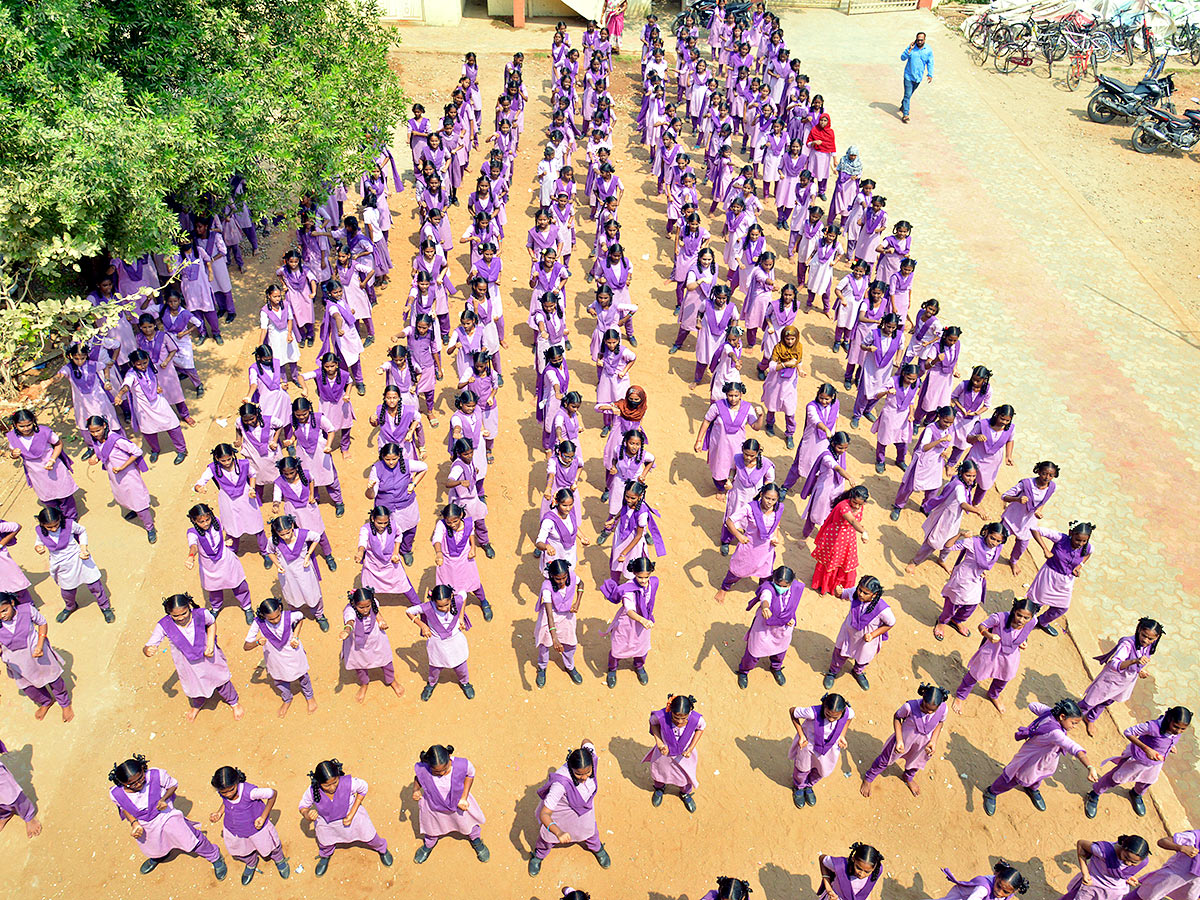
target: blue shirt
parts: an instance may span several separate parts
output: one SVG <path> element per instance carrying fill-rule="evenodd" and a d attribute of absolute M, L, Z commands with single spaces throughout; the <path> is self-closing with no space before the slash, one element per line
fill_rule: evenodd
<path fill-rule="evenodd" d="M 901 56 L 901 60 L 906 62 L 904 78 L 909 81 L 918 82 L 922 81 L 926 74 L 931 78 L 933 74 L 933 56 L 932 51 L 927 45 L 919 48 L 906 49 Z"/>

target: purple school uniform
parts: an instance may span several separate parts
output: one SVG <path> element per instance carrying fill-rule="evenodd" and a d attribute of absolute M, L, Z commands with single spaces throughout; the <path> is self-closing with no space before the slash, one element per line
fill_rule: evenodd
<path fill-rule="evenodd" d="M 1110 651 L 1093 658 L 1103 666 L 1086 691 L 1080 704 L 1088 721 L 1094 721 L 1104 709 L 1116 702 L 1123 702 L 1129 699 L 1139 676 L 1154 648 L 1154 643 L 1142 647 L 1138 646 L 1136 635 L 1121 638 Z M 1131 659 L 1139 660 L 1125 669 L 1121 666 Z"/>
<path fill-rule="evenodd" d="M 967 664 L 967 672 L 978 682 L 989 678 L 1009 682 L 1014 678 L 1020 665 L 1021 645 L 1027 641 L 1035 626 L 1035 620 L 1031 620 L 1019 629 L 1009 627 L 1007 621 L 1010 613 L 996 612 L 988 616 L 983 623 L 984 627 L 1000 636 L 999 642 L 993 642 L 986 636 L 982 638 L 980 645 Z"/>
<path fill-rule="evenodd" d="M 231 468 L 227 469 L 214 462 L 207 467 L 207 472 L 218 488 L 218 505 L 221 523 L 228 534 L 235 539 L 247 534 L 259 535 L 265 533 L 259 500 L 253 491 L 249 490 L 249 481 L 252 475 L 251 464 L 247 459 L 235 459 Z M 202 575 L 205 568 L 202 562 Z"/>
<path fill-rule="evenodd" d="M 219 857 L 219 851 L 199 830 L 196 824 L 188 819 L 174 807 L 174 798 L 165 800 L 165 808 L 159 810 L 159 803 L 169 791 L 179 783 L 161 768 L 148 768 L 145 786 L 137 792 L 131 792 L 118 785 L 111 788 L 110 797 L 116 805 L 134 819 L 143 829 L 143 835 L 135 840 L 141 852 L 151 859 L 161 859 L 176 850 L 197 854 L 214 863 Z"/>
<path fill-rule="evenodd" d="M 599 755 L 594 746 L 586 743 L 582 746 L 591 752 L 593 760 L 592 775 L 577 783 L 567 765 L 560 766 L 537 792 L 540 802 L 535 812 L 535 820 L 540 821 L 541 809 L 550 809 L 552 822 L 575 842 L 583 843 L 592 853 L 602 848 L 595 812 L 595 802 L 599 787 L 598 782 Z M 534 855 L 543 860 L 552 848 L 559 845 L 559 839 L 541 824 Z"/>
<path fill-rule="evenodd" d="M 180 628 L 170 616 L 163 616 L 158 622 L 146 646 L 157 647 L 163 640 L 167 640 L 182 691 L 196 705 L 212 696 L 232 680 L 224 653 L 216 643 L 211 658 L 204 655 L 207 629 L 215 626 L 216 618 L 208 610 L 198 609 L 192 611 L 192 617 L 186 631 Z M 237 703 L 237 694 L 234 690 L 230 704 Z M 221 692 L 222 699 L 226 699 L 225 693 Z"/>
<path fill-rule="evenodd" d="M 311 608 L 315 616 L 323 616 L 323 602 L 320 584 L 321 578 L 319 570 L 313 562 L 313 544 L 321 540 L 322 534 L 311 532 L 299 526 L 295 531 L 291 543 L 284 541 L 272 541 L 270 549 L 283 564 L 283 571 L 278 574 L 283 599 L 293 609 Z"/>
<path fill-rule="evenodd" d="M 197 546 L 198 552 L 199 573 L 202 588 L 207 592 L 218 592 L 236 588 L 247 580 L 240 561 L 232 549 L 226 546 L 224 530 L 220 521 L 214 517 L 212 525 L 204 532 L 194 526 L 187 528 L 187 539 L 190 546 Z"/>
<path fill-rule="evenodd" d="M 650 718 L 651 727 L 657 723 L 662 741 L 668 751 L 663 754 L 655 744 L 641 761 L 650 764 L 652 778 L 656 789 L 669 785 L 678 787 L 683 795 L 691 794 L 698 785 L 698 750 L 694 748 L 688 756 L 683 756 L 696 734 L 706 729 L 706 722 L 699 712 L 691 711 L 684 725 L 678 728 L 673 725 L 669 710 L 665 708 L 652 711 Z"/>
<path fill-rule="evenodd" d="M 43 651 L 41 657 L 34 657 L 33 651 L 37 644 L 39 629 L 46 624 L 45 618 L 28 603 L 19 603 L 13 619 L 8 622 L 0 622 L 0 659 L 6 666 L 8 675 L 15 681 L 17 688 L 24 692 L 40 706 L 50 703 L 48 688 L 58 682 L 63 676 L 63 661 L 47 639 L 43 644 Z M 69 699 L 63 705 L 69 705 Z"/>
<path fill-rule="evenodd" d="M 142 450 L 125 438 L 111 431 L 104 442 L 98 445 L 93 442 L 97 458 L 108 476 L 110 487 L 114 498 L 119 505 L 134 512 L 144 511 L 150 507 L 150 495 L 141 474 L 148 470 Z M 134 458 L 138 460 L 117 472 L 113 470 Z"/>
<path fill-rule="evenodd" d="M 82 367 L 76 367 L 72 362 L 60 368 L 59 374 L 66 376 L 71 388 L 74 416 L 77 427 L 81 432 L 86 432 L 86 419 L 92 416 L 101 416 L 107 419 L 113 429 L 119 432 L 121 420 L 118 416 L 111 396 L 97 362 L 86 359 Z"/>
<path fill-rule="evenodd" d="M 269 789 L 261 789 L 249 782 L 242 782 L 237 788 L 234 798 L 222 797 L 224 813 L 222 821 L 222 836 L 230 855 L 251 868 L 255 867 L 259 856 L 283 861 L 280 839 L 275 827 L 269 820 L 264 821 L 262 828 L 257 828 L 255 823 L 265 810 L 265 801 L 275 793 Z"/>
<path fill-rule="evenodd" d="M 980 419 L 975 421 L 968 433 L 968 437 L 982 436 L 983 440 L 972 444 L 966 458 L 975 462 L 979 468 L 977 483 L 977 491 L 987 491 L 994 485 L 1004 458 L 1006 445 L 1013 440 L 1015 430 L 1013 426 L 998 431 L 992 427 L 988 421 Z"/>
<path fill-rule="evenodd" d="M 835 466 L 845 471 L 846 465 L 846 452 L 836 455 L 827 447 L 815 460 L 800 491 L 800 498 L 808 501 L 803 512 L 804 519 L 803 536 L 807 537 L 822 526 L 832 510 L 832 500 L 842 489 L 845 483 L 843 476 L 836 470 Z"/>
<path fill-rule="evenodd" d="M 1059 900 L 1122 900 L 1131 891 L 1127 880 L 1148 866 L 1148 858 L 1131 865 L 1123 865 L 1117 856 L 1115 844 L 1107 841 L 1093 841 L 1091 845 L 1092 854 L 1087 863 L 1087 871 L 1091 882 L 1085 886 L 1082 882 L 1082 874 L 1077 874 L 1070 883 L 1066 892 Z"/>
<path fill-rule="evenodd" d="M 814 400 L 806 404 L 804 426 L 795 457 L 784 483 L 788 490 L 800 479 L 806 479 L 818 455 L 827 448 L 829 437 L 835 429 L 835 425 L 840 413 L 840 401 L 835 401 L 825 406 Z"/>
<path fill-rule="evenodd" d="M 450 772 L 443 776 L 435 776 L 427 764 L 419 761 L 414 767 L 415 778 L 421 789 L 422 796 L 419 802 L 418 824 L 426 846 L 431 847 L 436 844 L 438 838 L 451 834 L 461 834 L 473 840 L 480 838 L 481 826 L 486 820 L 473 794 L 467 795 L 468 809 L 462 810 L 458 805 L 464 794 L 466 778 L 475 778 L 475 768 L 466 758 L 457 756 L 452 759 Z"/>
<path fill-rule="evenodd" d="M 925 536 L 921 551 L 927 551 L 922 559 L 934 554 L 944 555 L 944 548 L 951 538 L 958 534 L 961 525 L 963 514 L 962 505 L 968 502 L 968 488 L 957 475 L 948 482 L 926 505 L 927 516 L 921 527 Z"/>
<path fill-rule="evenodd" d="M 1002 545 L 987 547 L 984 537 L 977 536 L 958 541 L 951 549 L 958 549 L 959 553 L 950 575 L 941 593 L 945 600 L 945 607 L 940 622 L 960 623 L 966 621 L 985 600 L 987 585 L 986 573 L 993 568 L 1001 555 Z"/>
<path fill-rule="evenodd" d="M 613 588 L 607 599 L 617 605 L 617 611 L 605 633 L 610 639 L 610 670 L 614 669 L 611 660 L 633 659 L 636 665 L 642 665 L 651 648 L 652 630 L 628 617 L 629 604 L 643 618 L 655 623 L 654 609 L 660 583 L 657 576 L 651 576 L 644 588 L 634 580 Z"/>
<path fill-rule="evenodd" d="M 1127 895 L 1132 900 L 1162 900 L 1169 897 L 1173 900 L 1195 900 L 1200 893 L 1200 855 L 1193 858 L 1177 850 L 1163 866 L 1141 879 L 1141 884 Z M 1172 841 L 1182 847 L 1200 847 L 1200 830 L 1191 830 L 1172 834 Z"/>
<path fill-rule="evenodd" d="M 347 604 L 343 613 L 343 622 L 352 624 L 353 628 L 343 642 L 341 657 L 343 664 L 347 670 L 369 669 L 377 667 L 384 668 L 392 665 L 392 648 L 386 635 L 378 626 L 377 614 L 373 611 L 360 618 L 351 604 Z"/>
<path fill-rule="evenodd" d="M 920 389 L 918 382 L 906 388 L 898 375 L 890 379 L 890 386 L 895 390 L 885 400 L 881 411 L 871 430 L 877 437 L 878 444 L 883 445 L 896 444 L 906 448 L 912 437 L 912 421 L 910 417 Z M 864 369 L 863 381 L 860 385 L 866 382 L 866 373 Z"/>
<path fill-rule="evenodd" d="M 1057 770 L 1060 758 L 1064 754 L 1075 756 L 1083 752 L 1083 748 L 1068 736 L 1059 721 L 1055 718 L 1051 707 L 1032 701 L 1028 707 L 1035 717 L 1030 725 L 1019 728 L 1014 739 L 1024 742 L 1011 761 L 1006 765 L 997 781 L 1003 779 L 1008 784 L 1036 790 L 1046 778 L 1051 777 Z M 991 792 L 1000 793 L 995 788 L 999 786 L 994 784 Z"/>
<path fill-rule="evenodd" d="M 12 429 L 6 435 L 9 447 L 19 453 L 27 484 L 33 489 L 38 499 L 44 503 L 71 497 L 78 488 L 71 475 L 72 463 L 64 448 L 51 469 L 47 470 L 46 465 L 52 455 L 55 445 L 61 443 L 58 435 L 47 426 L 41 425 L 29 436 L 22 436 Z"/>
<path fill-rule="evenodd" d="M 834 872 L 835 877 L 830 891 L 821 890 L 817 895 L 820 900 L 866 900 L 879 884 L 879 877 L 856 878 L 850 875 L 853 865 L 847 857 L 822 856 L 821 863 Z"/>
<path fill-rule="evenodd" d="M 364 550 L 361 574 L 361 585 L 374 589 L 378 594 L 397 594 L 411 597 L 416 595 L 402 563 L 392 561 L 394 551 L 401 534 L 389 521 L 383 532 L 377 532 L 372 522 L 365 523 L 359 531 L 358 546 Z M 348 668 L 367 668 L 370 666 L 348 666 Z M 356 624 L 362 622 L 356 618 Z"/>
<path fill-rule="evenodd" d="M 901 741 L 904 749 L 902 754 L 896 752 L 896 738 L 894 733 L 888 738 L 863 780 L 871 782 L 889 766 L 894 763 L 900 764 L 904 771 L 904 779 L 911 782 L 918 772 L 924 769 L 930 760 L 925 751 L 934 739 L 934 731 L 944 722 L 947 712 L 946 703 L 941 703 L 933 713 L 924 713 L 919 698 L 902 703 L 893 718 L 901 722 Z"/>
<path fill-rule="evenodd" d="M 1052 540 L 1052 554 L 1042 565 L 1029 587 L 1027 597 L 1042 606 L 1065 612 L 1070 606 L 1075 579 L 1074 569 L 1082 564 L 1084 559 L 1093 552 L 1090 541 L 1081 548 L 1073 549 L 1069 534 L 1035 526 L 1033 530 Z"/>
<path fill-rule="evenodd" d="M 1152 760 L 1141 748 L 1130 742 L 1119 756 L 1104 760 L 1104 764 L 1115 763 L 1114 768 L 1107 772 L 1092 789 L 1097 795 L 1119 784 L 1134 783 L 1134 793 L 1141 795 L 1157 780 L 1169 756 L 1173 752 L 1182 736 L 1167 733 L 1164 715 L 1156 719 L 1134 725 L 1124 730 L 1124 736 L 1131 739 L 1136 737 L 1141 743 L 1160 754 L 1161 760 Z"/>
<path fill-rule="evenodd" d="M 794 764 L 793 785 L 796 789 L 811 788 L 834 770 L 840 753 L 838 742 L 842 737 L 854 713 L 849 705 L 845 706 L 841 716 L 834 723 L 827 720 L 820 705 L 810 707 L 796 707 L 794 717 L 799 723 L 807 742 L 801 747 L 798 734 L 793 740 L 788 754 Z"/>
<path fill-rule="evenodd" d="M 856 596 L 856 589 L 852 587 L 841 591 L 842 599 L 849 601 L 849 610 L 840 628 L 834 643 L 834 662 L 829 671 L 840 671 L 846 661 L 854 661 L 855 671 L 859 672 L 875 658 L 884 642 L 890 637 L 886 633 L 867 641 L 866 636 L 878 628 L 895 626 L 896 617 L 885 600 L 879 599 L 872 604 L 864 604 Z"/>
<path fill-rule="evenodd" d="M 306 787 L 299 806 L 301 811 L 316 807 L 317 819 L 313 822 L 319 857 L 328 858 L 338 846 L 364 842 L 371 850 L 381 854 L 387 851 L 387 842 L 378 833 L 364 805 L 359 805 L 349 825 L 343 823 L 351 808 L 356 795 L 365 796 L 368 789 L 367 781 L 342 774 L 332 795 L 318 788 Z"/>
<path fill-rule="evenodd" d="M 769 514 L 763 511 L 758 501 L 752 501 L 734 515 L 734 523 L 749 539 L 748 543 L 738 543 L 730 559 L 727 583 L 732 579 L 747 577 L 760 579 L 769 578 L 775 567 L 776 559 L 776 548 L 772 542 L 782 521 L 783 506 L 779 505 Z"/>
<path fill-rule="evenodd" d="M 747 671 L 761 658 L 772 657 L 771 667 L 776 670 L 782 668 L 784 655 L 790 646 L 798 609 L 804 590 L 804 585 L 797 579 L 783 592 L 771 582 L 761 585 L 745 609 L 755 609 L 755 614 L 745 635 L 746 651 L 739 672 Z"/>
<path fill-rule="evenodd" d="M 441 544 L 443 563 L 435 568 L 437 583 L 450 585 L 457 593 L 479 592 L 482 585 L 477 563 L 474 559 L 469 558 L 470 538 L 474 530 L 474 521 L 469 515 L 463 518 L 461 528 L 457 531 L 450 530 L 440 518 L 434 525 L 431 544 Z"/>
<path fill-rule="evenodd" d="M 933 356 L 926 361 L 926 374 L 923 383 L 919 406 L 920 413 L 927 416 L 935 413 L 938 408 L 949 404 L 953 379 L 962 348 L 961 339 L 949 347 L 938 344 L 931 348 Z"/>
<path fill-rule="evenodd" d="M 740 403 L 735 410 L 723 397 L 712 403 L 705 415 L 705 421 L 711 424 L 706 433 L 702 448 L 707 451 L 707 459 L 713 481 L 722 482 L 729 477 L 734 457 L 738 454 L 745 439 L 746 426 L 752 421 L 755 414 L 753 407 L 747 402 Z"/>
<path fill-rule="evenodd" d="M 1028 542 L 1032 536 L 1032 528 L 1038 520 L 1036 514 L 1052 497 L 1056 489 L 1056 484 L 1052 481 L 1044 488 L 1038 487 L 1033 478 L 1025 478 L 1003 494 L 1004 499 L 1023 498 L 1006 504 L 1000 520 L 1018 541 Z"/>

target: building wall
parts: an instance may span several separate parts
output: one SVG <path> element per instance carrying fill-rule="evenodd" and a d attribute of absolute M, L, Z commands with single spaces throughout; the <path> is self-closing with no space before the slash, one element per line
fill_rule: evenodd
<path fill-rule="evenodd" d="M 437 26 L 455 26 L 461 21 L 465 0 L 380 0 L 383 21 L 416 22 Z"/>

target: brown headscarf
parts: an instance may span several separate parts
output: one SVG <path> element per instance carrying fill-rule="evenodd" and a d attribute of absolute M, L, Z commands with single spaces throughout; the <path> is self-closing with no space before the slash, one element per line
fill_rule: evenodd
<path fill-rule="evenodd" d="M 779 363 L 786 368 L 796 368 L 803 358 L 803 349 L 799 341 L 800 334 L 797 328 L 791 324 L 782 329 L 780 339 L 773 349 L 771 357 L 771 361 Z M 783 337 L 794 333 L 797 339 L 795 345 L 790 348 L 785 346 Z"/>
<path fill-rule="evenodd" d="M 644 415 L 648 406 L 646 393 L 641 386 L 633 385 L 627 391 L 624 398 L 616 400 L 614 404 L 621 416 L 630 421 L 640 422 Z"/>

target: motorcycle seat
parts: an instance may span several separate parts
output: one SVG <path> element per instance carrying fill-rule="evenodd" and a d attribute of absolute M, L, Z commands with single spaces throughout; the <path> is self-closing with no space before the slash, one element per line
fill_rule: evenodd
<path fill-rule="evenodd" d="M 1116 90 L 1121 93 L 1131 93 L 1135 91 L 1136 87 L 1125 83 L 1115 78 L 1105 75 L 1098 75 L 1097 80 L 1106 86 Z"/>
<path fill-rule="evenodd" d="M 1104 86 L 1117 93 L 1137 96 L 1158 95 L 1163 92 L 1161 85 L 1156 81 L 1152 79 L 1143 80 L 1136 85 L 1129 85 L 1117 79 L 1104 75 L 1098 75 L 1097 80 Z"/>
<path fill-rule="evenodd" d="M 1200 110 L 1189 110 L 1185 112 L 1186 118 L 1173 115 L 1161 109 L 1146 109 L 1148 115 L 1162 122 L 1179 126 L 1190 127 L 1200 123 Z"/>
<path fill-rule="evenodd" d="M 1188 119 L 1192 125 L 1200 125 L 1200 110 L 1191 109 L 1185 110 L 1184 115 L 1187 121 Z"/>

